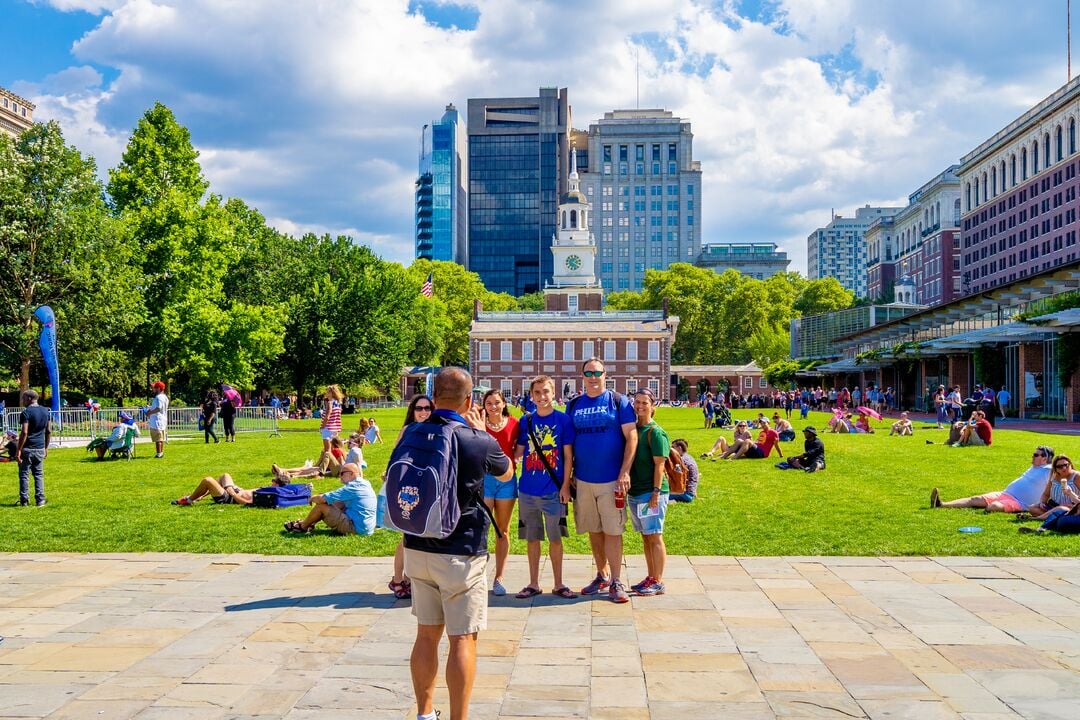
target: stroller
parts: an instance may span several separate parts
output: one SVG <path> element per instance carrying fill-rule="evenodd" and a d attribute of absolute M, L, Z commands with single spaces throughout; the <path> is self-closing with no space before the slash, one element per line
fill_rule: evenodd
<path fill-rule="evenodd" d="M 721 428 L 730 428 L 733 424 L 730 412 L 726 406 L 720 403 L 715 404 L 714 417 L 714 426 Z"/>

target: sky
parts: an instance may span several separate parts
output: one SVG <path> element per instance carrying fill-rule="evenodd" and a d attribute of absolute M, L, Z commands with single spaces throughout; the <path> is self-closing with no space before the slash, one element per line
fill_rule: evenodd
<path fill-rule="evenodd" d="M 568 87 L 574 127 L 585 129 L 609 110 L 635 107 L 635 73 L 640 72 L 640 107 L 662 107 L 691 122 L 703 175 L 702 242 L 775 242 L 790 254 L 791 269 L 806 273 L 806 237 L 836 212 L 850 216 L 859 205 L 904 205 L 909 194 L 1067 81 L 1065 0 L 623 0 L 141 0 L 0 0 L 0 19 L 5 45 L 0 85 L 36 103 L 35 120 L 59 120 L 68 142 L 96 158 L 101 175 L 116 165 L 140 116 L 157 100 L 167 104 L 190 132 L 213 193 L 245 200 L 282 232 L 348 234 L 385 258 L 409 264 L 413 255 L 413 194 L 421 126 L 439 118 L 448 102 L 464 110 L 470 97 L 528 96 L 543 86 Z"/>

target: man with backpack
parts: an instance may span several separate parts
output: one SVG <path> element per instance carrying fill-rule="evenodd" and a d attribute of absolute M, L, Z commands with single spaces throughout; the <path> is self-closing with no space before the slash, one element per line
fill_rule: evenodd
<path fill-rule="evenodd" d="M 444 628 L 450 644 L 446 670 L 452 720 L 466 719 L 476 670 L 477 632 L 486 628 L 487 592 L 486 580 L 488 520 L 482 497 L 485 472 L 504 482 L 513 477 L 513 465 L 487 431 L 480 411 L 472 403 L 473 378 L 465 369 L 451 367 L 441 370 L 434 380 L 434 413 L 428 420 L 408 426 L 392 454 L 386 482 L 386 522 L 404 532 L 405 570 L 412 583 L 412 612 L 419 622 L 410 662 L 419 720 L 436 720 L 433 703 L 438 665 L 438 651 Z M 417 521 L 427 522 L 426 526 L 415 525 Z"/>
<path fill-rule="evenodd" d="M 596 578 L 581 590 L 587 596 L 607 588 L 611 602 L 624 603 L 630 601 L 624 584 L 620 579 L 623 551 L 622 537 L 626 521 L 626 494 L 630 487 L 629 471 L 635 455 L 638 439 L 634 410 L 628 398 L 605 388 L 606 371 L 602 360 L 594 357 L 583 364 L 583 383 L 585 392 L 567 405 L 566 412 L 574 424 L 573 472 L 577 496 L 574 505 L 575 524 L 578 534 L 588 533 L 597 571 Z"/>
<path fill-rule="evenodd" d="M 655 397 L 649 388 L 641 388 L 634 394 L 634 403 L 638 440 L 630 476 L 629 505 L 631 523 L 635 531 L 642 535 L 648 576 L 630 588 L 638 595 L 648 596 L 664 594 L 663 574 L 666 561 L 666 550 L 662 533 L 669 497 L 669 483 L 665 470 L 671 448 L 668 434 L 654 421 Z"/>

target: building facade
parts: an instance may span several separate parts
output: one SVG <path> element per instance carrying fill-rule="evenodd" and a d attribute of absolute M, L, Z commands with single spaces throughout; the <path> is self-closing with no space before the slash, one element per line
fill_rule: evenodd
<path fill-rule="evenodd" d="M 894 238 L 894 225 L 892 217 L 880 217 L 874 221 L 866 231 L 864 237 L 867 249 L 867 296 L 870 300 L 888 302 L 892 299 L 890 290 L 894 285 L 896 278 L 896 272 Z"/>
<path fill-rule="evenodd" d="M 448 104 L 441 120 L 423 128 L 418 178 L 415 184 L 416 211 L 415 216 L 415 257 L 424 259 L 455 262 L 467 266 L 468 251 L 467 238 L 468 223 L 466 182 L 468 177 L 468 139 L 463 119 L 453 104 Z"/>
<path fill-rule="evenodd" d="M 833 277 L 844 287 L 854 292 L 857 298 L 867 296 L 867 267 L 868 255 L 864 235 L 873 222 L 882 217 L 892 217 L 904 208 L 892 207 L 872 207 L 867 205 L 857 209 L 854 219 L 834 214 L 828 226 L 816 230 L 808 236 L 808 276 L 811 280 Z"/>
<path fill-rule="evenodd" d="M 0 87 L 0 131 L 12 136 L 18 136 L 33 125 L 33 112 L 36 106 L 27 100 Z"/>
<path fill-rule="evenodd" d="M 711 269 L 718 273 L 722 273 L 729 269 L 733 269 L 747 276 L 761 280 L 788 270 L 790 262 L 785 251 L 779 250 L 779 246 L 774 243 L 710 243 L 704 245 L 694 264 L 699 267 Z"/>
<path fill-rule="evenodd" d="M 559 195 L 565 191 L 569 154 L 568 129 L 571 125 L 567 89 L 541 88 L 536 97 L 469 99 L 468 104 L 468 268 L 478 274 L 488 290 L 520 295 L 541 290 L 552 275 L 551 242 L 556 230 L 555 221 Z"/>
<path fill-rule="evenodd" d="M 960 166 L 953 165 L 937 175 L 909 196 L 909 205 L 893 218 L 896 253 L 895 278 L 908 277 L 913 281 L 916 293 L 914 304 L 932 306 L 951 301 L 961 293 L 958 252 L 960 241 L 960 202 L 959 179 L 956 173 Z"/>
<path fill-rule="evenodd" d="M 964 156 L 959 171 L 963 204 L 960 257 L 961 294 L 981 292 L 1076 260 L 1080 251 L 1077 245 L 1078 167 L 1077 121 L 1080 116 L 1080 76 L 1067 83 Z"/>
<path fill-rule="evenodd" d="M 588 134 L 587 171 L 582 176 L 582 188 L 594 207 L 594 226 L 599 254 L 598 279 L 608 291 L 641 290 L 646 269 L 666 269 L 672 262 L 694 262 L 701 252 L 701 163 L 693 159 L 693 136 L 689 122 L 663 109 L 613 110 L 590 126 Z"/>

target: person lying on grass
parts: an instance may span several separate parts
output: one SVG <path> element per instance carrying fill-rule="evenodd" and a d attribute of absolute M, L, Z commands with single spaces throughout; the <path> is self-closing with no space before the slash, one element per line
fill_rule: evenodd
<path fill-rule="evenodd" d="M 312 496 L 309 502 L 313 507 L 306 518 L 288 522 L 284 524 L 285 531 L 302 534 L 311 532 L 320 520 L 339 534 L 369 536 L 374 532 L 376 525 L 377 497 L 370 483 L 360 476 L 360 468 L 352 463 L 346 463 L 341 469 L 339 477 L 343 486 L 327 493 Z"/>
<path fill-rule="evenodd" d="M 313 464 L 309 459 L 303 466 L 292 468 L 282 468 L 274 463 L 271 467 L 274 478 L 284 478 L 287 482 L 297 478 L 330 476 L 337 477 L 346 460 L 346 456 L 343 447 L 343 441 L 337 437 L 330 439 L 331 446 L 330 451 L 322 456 L 318 465 Z"/>
<path fill-rule="evenodd" d="M 251 505 L 253 501 L 253 490 L 244 489 L 237 486 L 229 474 L 225 473 L 215 479 L 211 476 L 203 477 L 192 493 L 172 501 L 172 505 L 191 506 L 200 499 L 210 496 L 215 504 L 228 504 Z M 290 484 L 287 479 L 276 477 L 272 482 L 277 486 Z"/>
<path fill-rule="evenodd" d="M 732 447 L 744 441 L 750 441 L 752 437 L 747 424 L 746 420 L 741 420 L 736 424 L 734 432 L 733 442 L 729 443 L 723 435 L 718 438 L 711 449 L 707 452 L 701 454 L 701 458 L 715 459 L 714 455 L 718 451 L 722 452 L 722 457 L 726 458 L 730 454 L 729 451 Z"/>
<path fill-rule="evenodd" d="M 902 411 L 900 417 L 891 427 L 890 435 L 909 436 L 913 435 L 913 425 L 908 415 L 908 411 Z"/>
<path fill-rule="evenodd" d="M 1042 493 L 1051 474 L 1051 462 L 1054 456 L 1052 448 L 1043 445 L 1037 447 L 1033 453 L 1031 466 L 1018 478 L 1013 481 L 1002 491 L 988 493 L 946 502 L 941 501 L 938 488 L 931 489 L 930 508 L 982 508 L 987 513 L 998 512 L 1020 513 L 1030 506 L 1038 504 Z"/>

